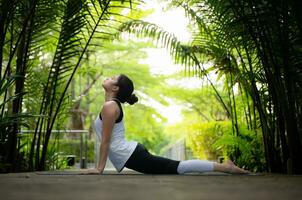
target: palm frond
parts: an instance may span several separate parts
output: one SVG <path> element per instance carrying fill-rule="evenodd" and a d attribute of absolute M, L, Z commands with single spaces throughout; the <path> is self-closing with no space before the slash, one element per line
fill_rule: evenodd
<path fill-rule="evenodd" d="M 92 0 L 84 4 L 81 8 L 77 7 L 80 0 L 67 0 L 71 3 L 66 8 L 66 9 L 61 28 L 57 47 L 45 92 L 41 108 L 41 113 L 46 114 L 50 117 L 45 123 L 38 121 L 36 130 L 41 130 L 43 126 L 46 129 L 42 153 L 40 160 L 38 163 L 39 170 L 45 168 L 46 150 L 52 128 L 54 124 L 66 97 L 66 93 L 72 79 L 80 64 L 84 54 L 95 38 L 105 40 L 111 40 L 116 25 L 116 24 L 121 22 L 113 18 L 114 16 L 121 17 L 117 11 L 114 15 L 113 9 L 121 9 L 121 6 L 113 6 L 120 3 L 120 1 L 98 1 Z M 38 134 L 38 143 L 39 143 L 41 136 Z M 39 157 L 39 152 L 37 152 L 37 157 Z"/>

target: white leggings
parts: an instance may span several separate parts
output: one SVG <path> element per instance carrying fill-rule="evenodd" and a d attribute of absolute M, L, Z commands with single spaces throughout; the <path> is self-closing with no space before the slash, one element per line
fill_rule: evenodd
<path fill-rule="evenodd" d="M 209 172 L 213 171 L 214 166 L 214 162 L 209 161 L 205 160 L 199 160 L 195 159 L 197 160 L 188 160 L 180 161 L 180 162 L 177 168 L 177 172 L 180 174 L 188 173 L 193 172 Z"/>

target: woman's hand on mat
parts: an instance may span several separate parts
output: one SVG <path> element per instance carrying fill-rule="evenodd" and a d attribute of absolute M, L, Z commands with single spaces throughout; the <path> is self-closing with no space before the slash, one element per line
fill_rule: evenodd
<path fill-rule="evenodd" d="M 89 168 L 91 169 L 87 169 L 87 174 L 101 174 L 104 172 L 102 170 L 95 168 Z"/>

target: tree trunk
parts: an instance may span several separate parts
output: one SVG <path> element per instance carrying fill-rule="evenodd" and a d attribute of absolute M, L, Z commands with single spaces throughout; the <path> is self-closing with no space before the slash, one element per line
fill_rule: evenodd
<path fill-rule="evenodd" d="M 12 114 L 16 114 L 17 116 L 21 111 L 22 113 L 22 96 L 18 95 L 23 92 L 24 87 L 25 75 L 25 62 L 24 64 L 26 54 L 27 40 L 26 41 L 27 37 L 26 31 L 25 31 L 21 39 L 17 54 L 16 71 L 16 75 L 20 76 L 16 78 L 15 85 L 15 90 L 14 94 L 19 96 L 13 100 Z M 12 166 L 12 170 L 14 171 L 16 167 L 17 147 L 17 135 L 20 128 L 20 126 L 18 122 L 14 122 L 12 125 L 12 133 L 11 131 L 9 136 L 10 144 L 10 150 L 8 156 L 9 162 Z"/>

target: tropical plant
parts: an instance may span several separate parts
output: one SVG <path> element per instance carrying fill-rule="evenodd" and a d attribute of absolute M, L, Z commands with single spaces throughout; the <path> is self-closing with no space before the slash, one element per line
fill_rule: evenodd
<path fill-rule="evenodd" d="M 29 102 L 36 98 L 40 105 L 32 139 L 28 162 L 28 169 L 33 170 L 37 169 L 41 170 L 45 169 L 48 145 L 52 129 L 55 127 L 57 117 L 71 109 L 67 106 L 68 98 L 68 88 L 88 48 L 99 46 L 105 41 L 111 40 L 111 36 L 117 31 L 116 26 L 128 17 L 120 14 L 124 9 L 129 10 L 136 7 L 140 1 L 122 1 L 74 0 L 57 1 L 53 0 L 28 0 L 14 1 L 2 0 L 0 6 L 0 52 L 1 104 L 1 125 L 5 126 L 3 132 L 1 131 L 1 152 L 0 162 L 6 163 L 7 171 L 13 171 L 17 170 L 18 157 L 17 140 L 20 130 L 25 124 L 21 120 L 27 107 L 24 95 L 27 91 L 32 91 L 29 80 L 41 72 L 40 83 L 35 92 L 26 96 Z M 42 60 L 48 60 L 52 58 L 51 62 L 46 63 Z"/>
<path fill-rule="evenodd" d="M 212 160 L 216 161 L 222 156 L 225 158 L 233 159 L 236 158 L 236 163 L 240 166 L 254 172 L 263 171 L 265 166 L 264 152 L 262 145 L 261 138 L 259 138 L 260 134 L 249 130 L 243 127 L 239 127 L 240 137 L 236 137 L 232 132 L 232 121 L 214 121 L 210 122 L 192 123 L 188 129 L 189 135 L 188 140 L 189 146 L 197 158 Z M 240 152 L 240 155 L 236 155 L 237 153 L 236 151 L 238 148 Z"/>

